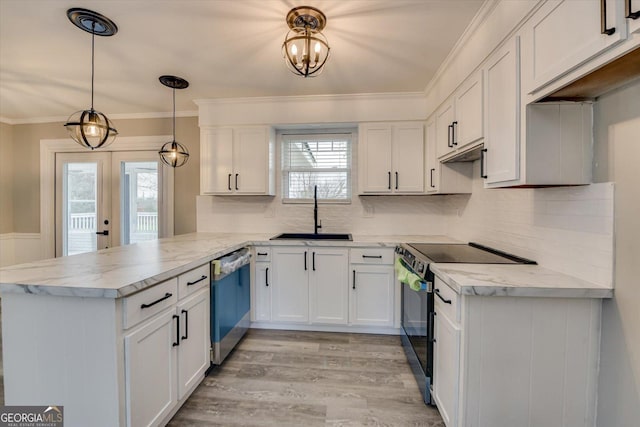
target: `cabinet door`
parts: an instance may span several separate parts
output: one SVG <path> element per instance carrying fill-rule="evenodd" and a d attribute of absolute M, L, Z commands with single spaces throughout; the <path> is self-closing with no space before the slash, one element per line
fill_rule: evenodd
<path fill-rule="evenodd" d="M 230 194 L 233 190 L 233 131 L 229 128 L 204 128 L 201 132 L 201 143 L 200 147 L 201 165 L 201 194 Z"/>
<path fill-rule="evenodd" d="M 498 51 L 490 57 L 485 68 L 486 78 L 486 97 L 485 112 L 486 116 L 485 157 L 481 168 L 488 184 L 519 179 L 520 166 L 520 98 L 519 37 L 515 37 L 509 41 Z"/>
<path fill-rule="evenodd" d="M 393 191 L 396 193 L 420 193 L 424 192 L 424 131 L 422 123 L 409 123 L 405 124 L 397 124 L 393 126 L 393 132 L 392 136 L 393 144 L 392 160 L 393 164 Z"/>
<path fill-rule="evenodd" d="M 177 378 L 177 346 L 172 345 L 177 342 L 177 322 L 174 318 L 175 310 L 171 309 L 163 314 L 159 315 L 148 321 L 124 337 L 126 400 L 127 426 L 133 427 L 154 425 L 158 425 L 170 412 L 177 401 L 177 389 L 175 385 Z"/>
<path fill-rule="evenodd" d="M 307 322 L 309 318 L 308 277 L 308 271 L 310 267 L 309 259 L 311 255 L 309 250 L 305 248 L 277 248 L 272 253 L 273 282 L 272 287 L 272 320 L 282 322 Z"/>
<path fill-rule="evenodd" d="M 361 192 L 366 193 L 391 193 L 392 189 L 392 133 L 391 126 L 387 124 L 365 124 L 360 126 L 359 135 L 359 144 Z"/>
<path fill-rule="evenodd" d="M 347 324 L 348 312 L 348 249 L 322 249 L 314 248 L 311 252 L 311 271 L 309 277 L 309 293 L 310 319 L 312 323 Z"/>
<path fill-rule="evenodd" d="M 436 308 L 435 325 L 434 361 L 433 396 L 440 413 L 444 421 L 447 426 L 457 426 L 457 420 L 459 366 L 460 330 L 448 317 Z"/>
<path fill-rule="evenodd" d="M 455 98 L 455 118 L 453 131 L 453 144 L 456 149 L 463 148 L 483 138 L 483 95 L 482 72 L 478 72 L 470 77 L 460 88 L 456 93 Z"/>
<path fill-rule="evenodd" d="M 236 194 L 267 194 L 269 181 L 268 177 L 269 171 L 269 132 L 267 128 L 262 127 L 235 128 L 234 143 L 234 172 L 232 182 L 232 186 Z"/>
<path fill-rule="evenodd" d="M 453 123 L 455 119 L 454 103 L 453 99 L 449 99 L 440 107 L 436 113 L 436 127 L 437 153 L 439 158 L 444 156 L 455 150 L 455 146 L 453 144 Z"/>
<path fill-rule="evenodd" d="M 177 305 L 177 313 L 180 317 L 180 344 L 178 348 L 178 399 L 182 399 L 188 390 L 195 386 L 202 378 L 210 363 L 210 335 L 209 331 L 210 303 L 210 292 L 208 286 Z"/>
<path fill-rule="evenodd" d="M 436 123 L 435 116 L 427 121 L 425 135 L 426 143 L 426 166 L 425 170 L 426 182 L 426 193 L 434 193 L 438 192 L 440 171 L 439 162 L 437 158 L 436 145 Z"/>
<path fill-rule="evenodd" d="M 255 278 L 254 287 L 255 291 L 254 295 L 254 321 L 271 321 L 271 284 L 270 269 L 271 263 L 265 262 L 257 262 L 255 265 Z"/>
<path fill-rule="evenodd" d="M 618 43 L 626 37 L 626 23 L 622 14 L 622 2 L 618 0 L 606 0 L 606 28 L 616 29 L 611 35 L 601 34 L 601 2 L 596 0 L 558 0 L 546 3 L 533 17 L 531 26 L 533 82 L 528 92 L 534 92 L 553 80 L 561 76 L 614 44 Z"/>
<path fill-rule="evenodd" d="M 383 326 L 393 326 L 394 318 L 394 274 L 393 267 L 389 266 L 357 265 L 351 264 L 350 291 L 350 303 L 349 322 L 354 325 Z"/>
<path fill-rule="evenodd" d="M 624 15 L 629 18 L 627 18 L 627 22 L 629 29 L 629 34 L 636 34 L 640 33 L 640 0 L 624 0 L 625 4 L 625 11 Z M 632 17 L 635 16 L 635 19 Z"/>

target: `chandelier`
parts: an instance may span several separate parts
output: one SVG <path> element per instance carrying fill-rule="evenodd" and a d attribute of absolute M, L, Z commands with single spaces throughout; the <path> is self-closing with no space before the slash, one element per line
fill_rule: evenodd
<path fill-rule="evenodd" d="M 179 77 L 168 75 L 164 75 L 158 78 L 162 84 L 173 89 L 173 140 L 164 144 L 158 153 L 163 163 L 175 168 L 183 165 L 189 160 L 189 153 L 186 147 L 176 141 L 176 128 L 175 123 L 176 119 L 175 106 L 175 89 L 186 89 L 190 85 L 186 80 Z"/>
<path fill-rule="evenodd" d="M 94 54 L 95 36 L 111 36 L 117 33 L 118 29 L 115 23 L 108 18 L 96 12 L 87 9 L 77 8 L 67 9 L 67 15 L 70 21 L 79 28 L 92 34 L 91 67 L 91 107 L 87 110 L 78 111 L 72 114 L 64 125 L 73 140 L 84 147 L 92 150 L 103 147 L 113 142 L 118 133 L 109 119 L 102 113 L 94 109 Z"/>
<path fill-rule="evenodd" d="M 330 48 L 326 38 L 321 32 L 326 24 L 326 17 L 323 12 L 313 7 L 307 6 L 292 8 L 287 15 L 286 20 L 290 29 L 285 38 L 282 48 L 283 55 L 288 69 L 297 75 L 305 77 L 315 77 L 321 73 L 325 64 L 329 57 Z"/>

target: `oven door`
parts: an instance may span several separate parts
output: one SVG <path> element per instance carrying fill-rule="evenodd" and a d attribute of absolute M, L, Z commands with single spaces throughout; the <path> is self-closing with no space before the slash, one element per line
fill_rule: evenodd
<path fill-rule="evenodd" d="M 432 404 L 430 393 L 433 365 L 433 344 L 431 340 L 433 336 L 433 318 L 434 308 L 433 293 L 425 291 L 414 291 L 406 284 L 402 284 L 401 293 L 401 308 L 402 340 L 406 355 L 426 404 Z"/>

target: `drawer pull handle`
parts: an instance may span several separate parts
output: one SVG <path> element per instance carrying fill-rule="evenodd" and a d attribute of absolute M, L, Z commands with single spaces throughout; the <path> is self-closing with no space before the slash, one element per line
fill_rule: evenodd
<path fill-rule="evenodd" d="M 373 256 L 371 255 L 362 255 L 362 258 L 367 258 L 378 259 L 382 259 L 382 256 L 380 255 Z"/>
<path fill-rule="evenodd" d="M 176 336 L 176 342 L 173 342 L 172 347 L 179 346 L 180 344 L 180 316 L 176 315 L 171 316 L 177 321 Z"/>
<path fill-rule="evenodd" d="M 269 253 L 259 252 L 256 254 L 259 256 L 267 256 L 268 254 Z"/>
<path fill-rule="evenodd" d="M 180 312 L 185 314 L 185 335 L 180 338 L 183 340 L 189 339 L 188 338 L 188 311 L 183 309 L 182 311 Z"/>
<path fill-rule="evenodd" d="M 171 297 L 172 297 L 172 293 L 168 293 L 168 291 L 164 296 L 157 300 L 153 302 L 149 303 L 141 304 L 140 308 L 143 309 L 151 307 Z"/>
<path fill-rule="evenodd" d="M 202 277 L 192 282 L 187 282 L 187 286 L 190 286 L 200 282 L 206 279 L 207 277 L 206 275 L 202 275 Z"/>
<path fill-rule="evenodd" d="M 445 303 L 448 304 L 452 304 L 452 301 L 449 299 L 444 299 L 440 293 L 439 289 L 435 288 L 437 289 L 434 289 L 435 294 Z"/>

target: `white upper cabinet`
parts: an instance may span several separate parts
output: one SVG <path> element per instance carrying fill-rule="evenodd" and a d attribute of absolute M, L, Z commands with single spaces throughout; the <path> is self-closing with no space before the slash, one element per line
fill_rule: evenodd
<path fill-rule="evenodd" d="M 424 192 L 424 135 L 423 122 L 399 122 L 397 123 L 365 123 L 359 125 L 359 150 L 360 194 L 415 194 Z"/>
<path fill-rule="evenodd" d="M 640 0 L 624 0 L 625 4 L 625 12 L 624 14 L 628 24 L 629 30 L 629 34 L 636 34 L 640 33 Z"/>
<path fill-rule="evenodd" d="M 624 14 L 625 0 L 555 0 L 546 2 L 535 14 L 528 25 L 530 45 L 527 47 L 533 56 L 531 63 L 532 80 L 526 89 L 528 93 L 536 92 L 555 79 L 560 77 L 601 52 L 625 39 L 627 34 L 627 20 Z M 639 2 L 635 0 L 632 5 L 637 8 Z"/>
<path fill-rule="evenodd" d="M 226 194 L 247 195 L 275 195 L 274 142 L 274 131 L 270 128 L 262 125 L 253 127 L 222 127 L 201 128 L 201 194 L 215 194 L 222 195 Z"/>
<path fill-rule="evenodd" d="M 480 143 L 484 135 L 483 128 L 483 95 L 482 72 L 476 72 L 470 76 L 436 112 L 436 125 L 437 153 L 439 158 L 444 159 L 454 157 L 456 153 L 461 153 Z"/>
<path fill-rule="evenodd" d="M 484 146 L 481 159 L 481 177 L 486 179 L 486 184 L 517 180 L 519 176 L 520 154 L 520 100 L 519 37 L 514 37 L 490 57 L 485 65 L 486 81 L 486 99 L 485 103 L 486 131 Z"/>
<path fill-rule="evenodd" d="M 464 162 L 442 163 L 437 159 L 436 120 L 434 113 L 427 121 L 425 127 L 425 136 L 426 154 L 425 161 L 426 165 L 425 174 L 425 189 L 428 194 L 440 194 L 471 193 L 472 185 L 472 174 L 473 166 L 471 162 Z"/>

